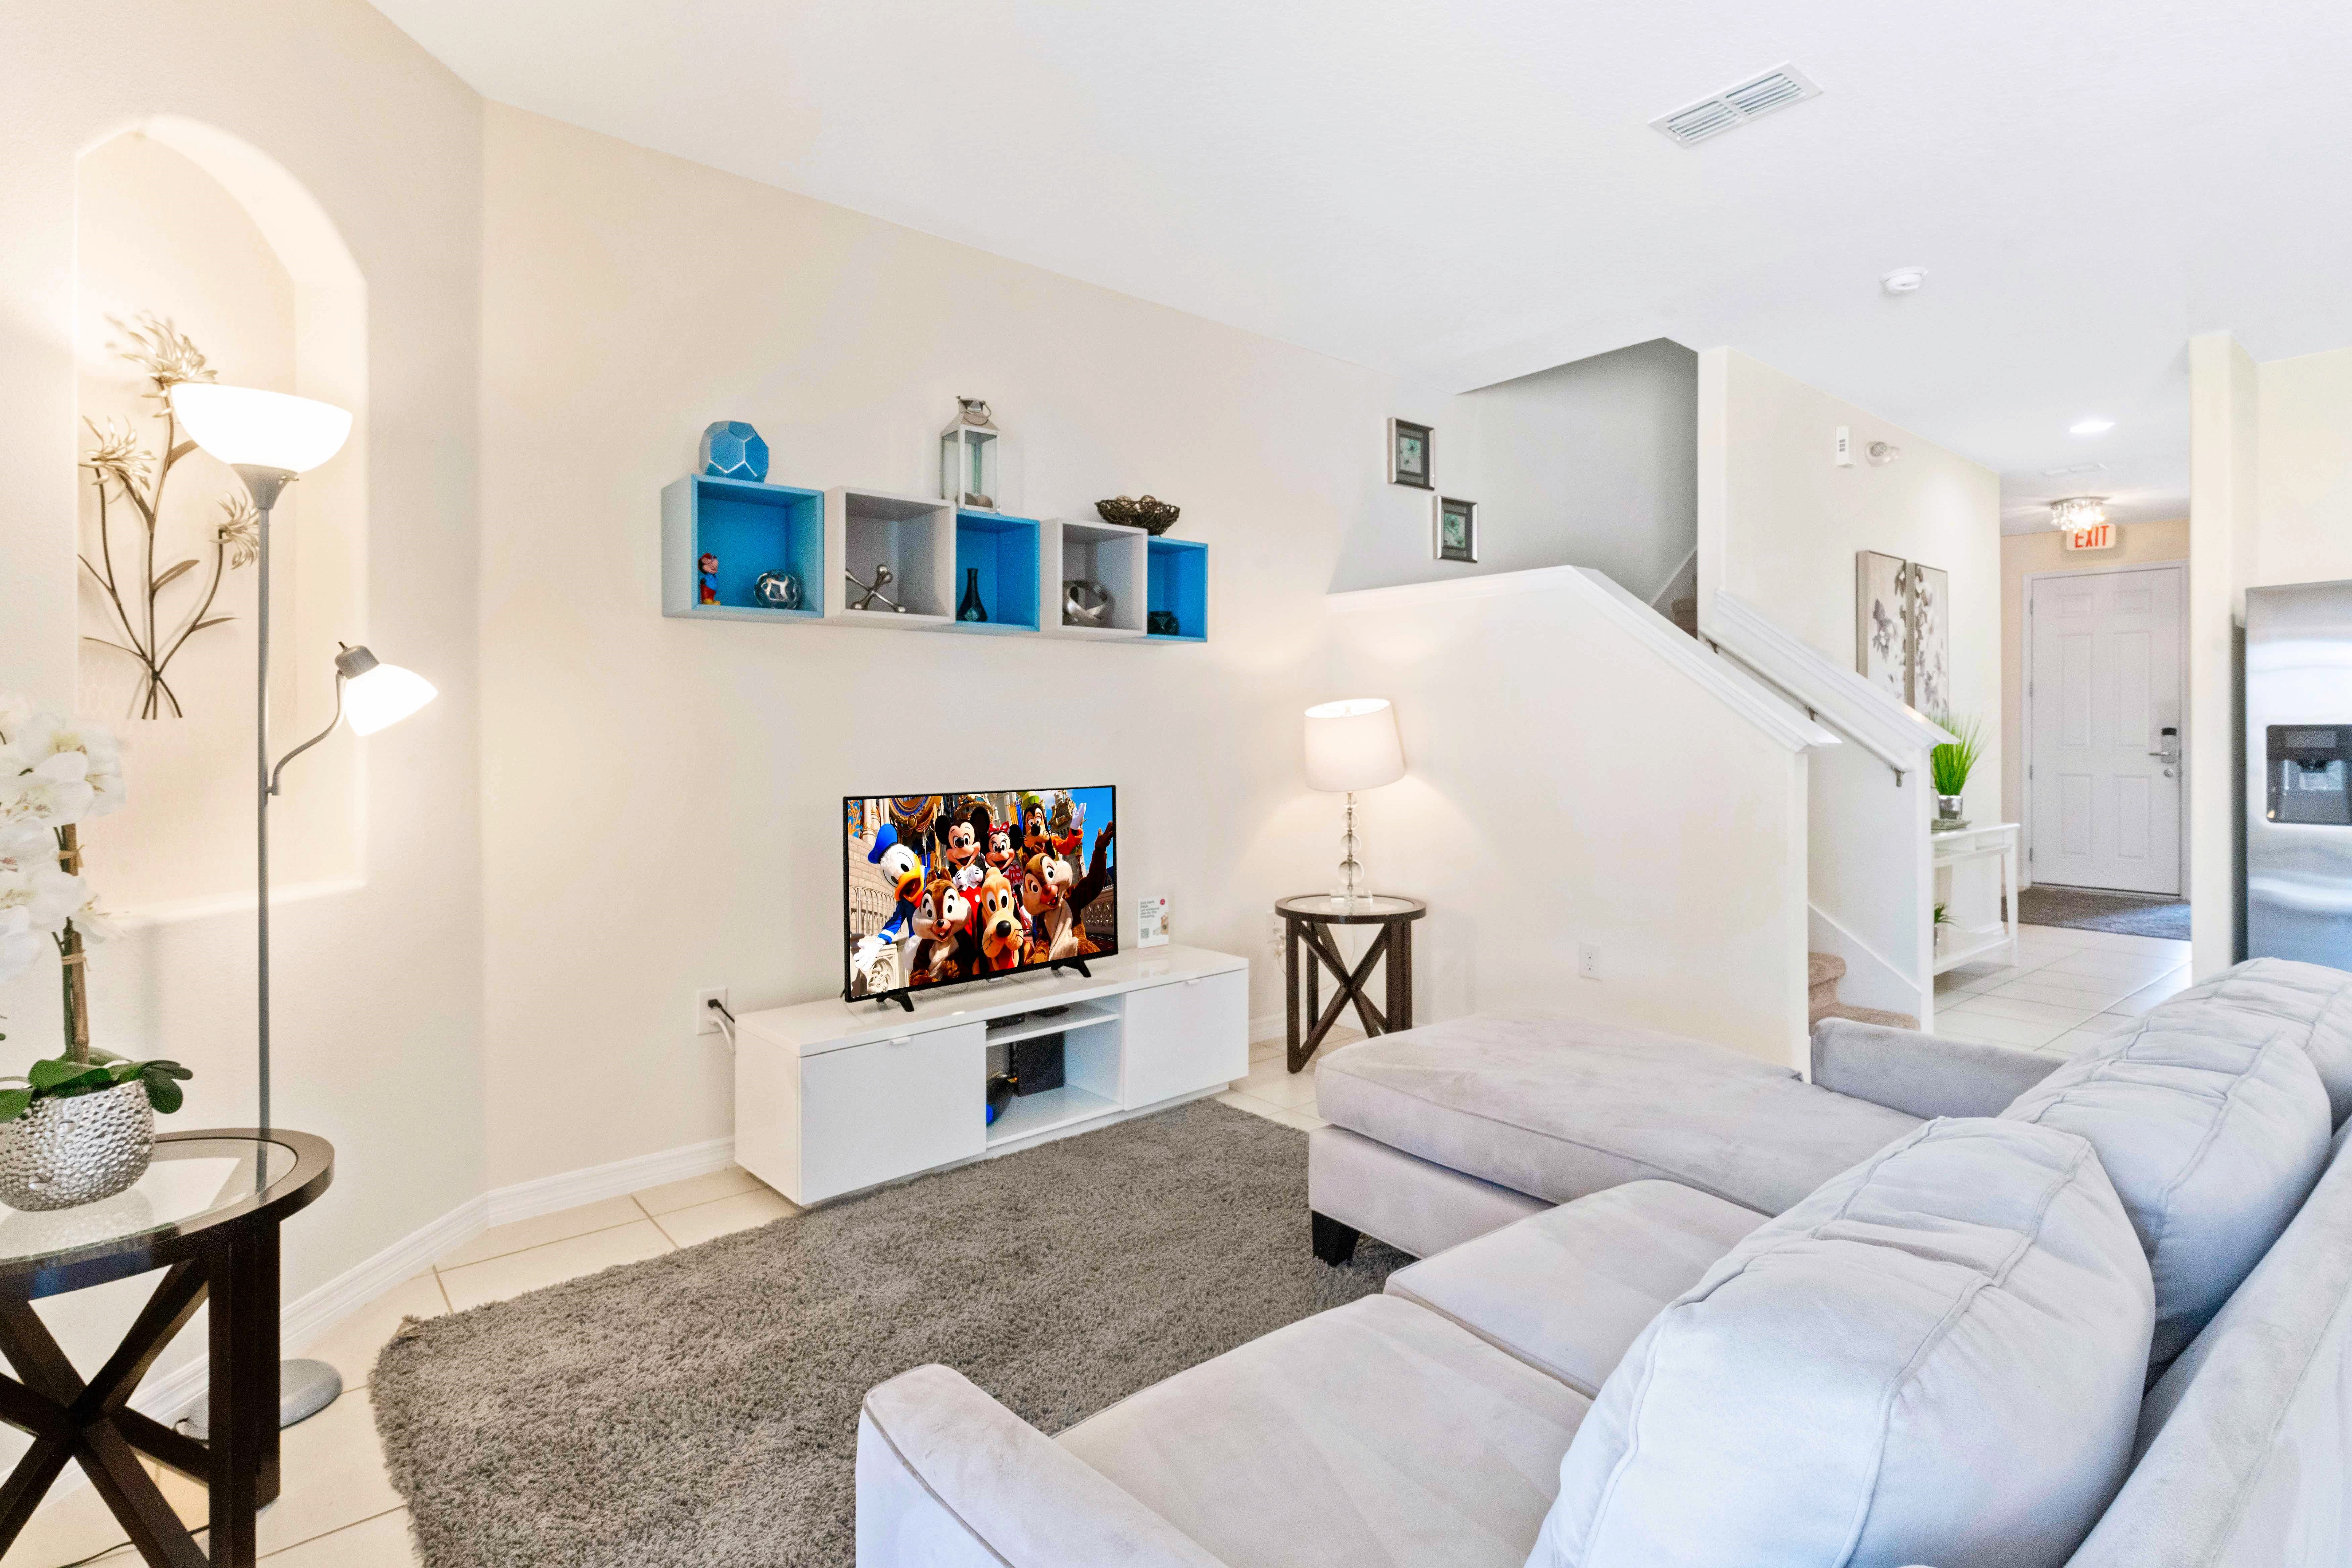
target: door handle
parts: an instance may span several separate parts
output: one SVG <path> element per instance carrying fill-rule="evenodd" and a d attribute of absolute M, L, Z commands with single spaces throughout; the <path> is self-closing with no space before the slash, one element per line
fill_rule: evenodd
<path fill-rule="evenodd" d="M 2168 763 L 2178 763 L 2181 759 L 2179 734 L 2178 727 L 2167 726 L 2159 730 L 2159 743 L 2157 747 L 2149 749 L 2147 755 L 2160 759 Z"/>

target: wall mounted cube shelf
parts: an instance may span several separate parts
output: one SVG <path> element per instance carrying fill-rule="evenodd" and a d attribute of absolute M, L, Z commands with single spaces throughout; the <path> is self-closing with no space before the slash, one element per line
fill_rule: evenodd
<path fill-rule="evenodd" d="M 1049 635 L 1079 639 L 1135 641 L 1143 637 L 1145 604 L 1144 550 L 1150 537 L 1140 529 L 1098 522 L 1066 520 L 1046 524 L 1047 607 L 1044 628 Z M 1109 593 L 1112 602 L 1108 626 L 1101 627 L 1066 624 L 1062 613 L 1064 583 L 1079 578 L 1097 583 Z"/>
<path fill-rule="evenodd" d="M 1154 538 L 1142 530 L 1087 520 L 1037 520 L 955 507 L 941 500 L 845 488 L 824 490 L 690 474 L 662 489 L 662 605 L 668 616 L 1167 644 L 1206 640 L 1208 547 L 1199 542 Z M 1108 626 L 1064 625 L 1062 584 L 1074 578 L 1099 583 L 1113 598 Z M 877 563 L 889 565 L 893 578 L 882 593 L 906 610 L 853 610 L 849 573 L 870 584 Z M 802 584 L 803 606 L 787 610 L 758 603 L 752 586 L 763 572 L 789 574 Z M 974 573 L 987 622 L 961 622 L 955 618 L 967 580 Z M 716 605 L 700 604 L 698 562 L 705 552 L 717 557 Z M 1146 612 L 1159 608 L 1178 615 L 1179 635 L 1148 635 Z"/>
<path fill-rule="evenodd" d="M 957 630 L 1001 634 L 1038 631 L 1040 617 L 1040 523 L 1036 521 L 988 512 L 966 510 L 957 513 L 950 612 L 958 616 Z M 968 584 L 975 584 L 988 620 L 973 623 L 961 619 L 962 600 Z"/>
<path fill-rule="evenodd" d="M 905 629 L 938 629 L 952 623 L 954 595 L 951 589 L 956 546 L 954 508 L 943 501 L 836 488 L 824 491 L 825 547 L 829 561 L 836 563 L 826 582 L 824 599 L 825 619 L 850 624 L 887 625 Z M 877 563 L 890 566 L 893 581 L 882 588 L 883 595 L 905 608 L 903 613 L 879 608 L 861 611 L 849 607 L 863 594 L 849 584 L 850 574 L 870 584 Z"/>
<path fill-rule="evenodd" d="M 663 605 L 666 616 L 767 621 L 816 620 L 825 563 L 823 493 L 793 487 L 693 475 L 675 481 L 663 489 Z M 794 611 L 761 605 L 753 596 L 753 584 L 761 572 L 790 573 L 803 584 L 803 607 Z M 704 552 L 717 556 L 717 605 L 700 604 L 698 562 Z"/>
<path fill-rule="evenodd" d="M 1151 641 L 1206 641 L 1208 589 L 1207 546 L 1197 542 L 1152 537 L 1148 542 L 1147 611 L 1173 613 L 1179 628 L 1176 633 L 1148 633 Z"/>

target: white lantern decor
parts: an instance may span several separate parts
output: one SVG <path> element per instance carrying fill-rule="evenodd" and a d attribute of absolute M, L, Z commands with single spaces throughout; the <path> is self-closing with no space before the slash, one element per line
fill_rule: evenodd
<path fill-rule="evenodd" d="M 960 414 L 941 434 L 941 497 L 959 506 L 991 510 L 998 510 L 998 448 L 1001 434 L 993 425 L 988 403 L 980 399 L 959 397 Z"/>

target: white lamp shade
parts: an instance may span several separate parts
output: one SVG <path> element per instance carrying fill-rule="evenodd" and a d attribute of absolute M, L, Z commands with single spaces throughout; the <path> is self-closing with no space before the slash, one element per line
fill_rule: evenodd
<path fill-rule="evenodd" d="M 360 735 L 370 735 L 415 712 L 437 696 L 436 689 L 415 672 L 399 666 L 380 663 L 347 681 L 343 694 L 343 711 L 353 731 Z"/>
<path fill-rule="evenodd" d="M 1310 788 L 1331 792 L 1367 790 L 1391 783 L 1402 776 L 1404 765 L 1392 705 L 1386 699 L 1359 698 L 1322 704 L 1306 710 L 1305 739 L 1307 781 Z"/>
<path fill-rule="evenodd" d="M 298 475 L 323 464 L 341 448 L 349 436 L 352 416 L 346 410 L 316 400 L 257 389 L 183 381 L 171 388 L 171 405 L 190 439 L 209 455 L 232 467 L 251 466 Z"/>

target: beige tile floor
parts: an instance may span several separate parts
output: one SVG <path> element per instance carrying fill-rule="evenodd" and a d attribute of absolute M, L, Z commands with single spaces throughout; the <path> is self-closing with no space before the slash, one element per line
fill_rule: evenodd
<path fill-rule="evenodd" d="M 2014 966 L 1989 962 L 1960 966 L 1938 977 L 1934 1029 L 1937 1034 L 2074 1055 L 2136 1025 L 2140 1015 L 2189 986 L 2189 942 L 2026 924 L 2021 928 L 2019 959 Z"/>

